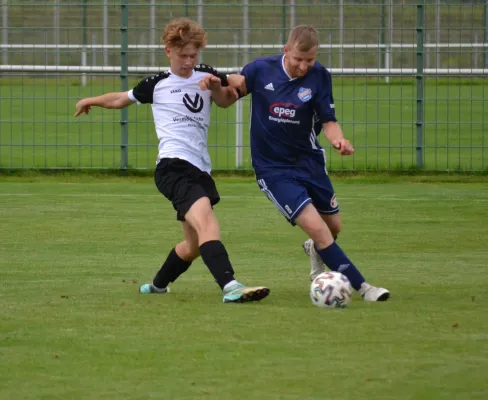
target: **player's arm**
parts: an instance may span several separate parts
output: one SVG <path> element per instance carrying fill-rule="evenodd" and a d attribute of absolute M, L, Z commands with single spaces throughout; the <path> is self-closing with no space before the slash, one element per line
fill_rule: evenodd
<path fill-rule="evenodd" d="M 229 86 L 235 87 L 238 91 L 241 98 L 253 92 L 255 79 L 258 74 L 258 61 L 254 60 L 243 67 L 242 71 L 238 74 L 231 74 L 227 76 Z"/>
<path fill-rule="evenodd" d="M 239 96 L 236 88 L 229 86 L 223 87 L 222 84 L 223 83 L 220 77 L 213 74 L 209 74 L 200 80 L 199 85 L 200 89 L 204 91 L 210 90 L 213 101 L 221 108 L 226 108 L 232 105 L 238 100 Z"/>
<path fill-rule="evenodd" d="M 122 109 L 135 103 L 140 104 L 145 104 L 152 103 L 154 90 L 157 84 L 163 79 L 167 78 L 170 74 L 163 72 L 149 78 L 143 79 L 131 90 L 124 92 L 114 92 L 91 98 L 87 98 L 82 100 L 76 104 L 75 118 L 83 113 L 88 114 L 92 106 L 96 106 L 111 109 Z"/>
<path fill-rule="evenodd" d="M 199 86 L 202 91 L 211 90 L 211 96 L 216 105 L 222 108 L 226 108 L 235 103 L 238 99 L 238 93 L 236 88 L 230 87 L 227 79 L 227 75 L 218 71 L 210 65 L 200 64 L 194 69 L 198 71 L 208 73 L 199 82 Z"/>
<path fill-rule="evenodd" d="M 341 126 L 335 121 L 324 122 L 323 125 L 324 135 L 326 138 L 332 145 L 335 148 L 339 151 L 341 155 L 351 155 L 354 151 L 352 144 L 345 138 Z"/>
<path fill-rule="evenodd" d="M 234 104 L 239 98 L 239 94 L 235 88 L 228 86 L 230 87 L 221 87 L 218 89 L 212 91 L 212 98 L 217 105 L 222 108 L 227 108 Z"/>
<path fill-rule="evenodd" d="M 237 89 L 240 96 L 241 97 L 245 97 L 248 93 L 248 91 L 246 83 L 246 78 L 244 75 L 238 74 L 229 74 L 227 77 L 228 85 Z"/>
<path fill-rule="evenodd" d="M 323 67 L 319 71 L 318 79 L 319 79 L 321 89 L 314 97 L 312 101 L 314 109 L 322 125 L 325 137 L 332 145 L 335 148 L 339 151 L 341 155 L 349 155 L 353 153 L 354 149 L 350 142 L 344 136 L 342 129 L 338 123 L 335 114 L 335 106 L 332 91 L 332 80 L 329 72 Z"/>
<path fill-rule="evenodd" d="M 236 89 L 239 97 L 243 97 L 253 92 L 254 80 L 257 73 L 257 61 L 255 60 L 245 66 L 240 73 L 226 75 L 219 73 L 215 70 L 213 70 L 213 74 L 221 78 L 222 86 L 226 86 L 231 87 Z M 205 77 L 200 84 L 200 88 L 203 90 L 208 90 L 209 81 L 210 77 Z"/>
<path fill-rule="evenodd" d="M 74 116 L 77 117 L 83 113 L 88 114 L 93 106 L 101 107 L 108 109 L 122 109 L 134 103 L 129 97 L 128 92 L 110 92 L 112 93 L 107 93 L 100 96 L 87 98 L 80 100 L 76 105 L 76 111 Z"/>

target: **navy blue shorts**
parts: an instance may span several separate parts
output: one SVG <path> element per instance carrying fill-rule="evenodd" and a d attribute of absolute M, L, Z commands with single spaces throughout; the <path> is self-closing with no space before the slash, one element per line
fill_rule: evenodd
<path fill-rule="evenodd" d="M 292 225 L 296 225 L 294 221 L 307 204 L 312 203 L 316 208 L 320 214 L 326 214 L 331 215 L 339 212 L 339 208 L 332 184 L 325 170 L 323 175 L 304 177 L 285 174 L 278 176 L 261 177 L 257 179 L 258 184 L 261 190 Z"/>

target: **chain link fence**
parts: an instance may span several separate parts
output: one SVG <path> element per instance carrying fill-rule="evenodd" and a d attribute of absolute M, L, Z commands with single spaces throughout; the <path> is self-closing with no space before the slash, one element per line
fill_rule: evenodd
<path fill-rule="evenodd" d="M 361 1 L 286 0 L 257 2 L 253 0 L 233 1 L 88 0 L 14 1 L 0 0 L 0 169 L 37 168 L 119 168 L 152 169 L 156 158 L 157 142 L 150 107 L 132 107 L 123 111 L 95 109 L 88 117 L 73 119 L 74 105 L 80 98 L 130 88 L 141 78 L 169 67 L 159 38 L 165 24 L 175 17 L 186 16 L 199 21 L 208 33 L 209 46 L 202 52 L 201 60 L 223 71 L 239 71 L 243 65 L 257 57 L 280 53 L 291 26 L 304 23 L 312 24 L 319 29 L 321 41 L 318 58 L 333 74 L 337 114 L 347 137 L 353 141 L 357 152 L 351 157 L 340 157 L 328 148 L 328 161 L 330 170 L 403 170 L 415 168 L 429 170 L 482 171 L 488 167 L 488 145 L 485 139 L 488 115 L 487 89 L 488 57 L 487 1 L 431 1 L 419 2 L 391 0 Z M 209 135 L 210 151 L 215 169 L 250 169 L 248 128 L 249 102 L 247 98 L 227 110 L 214 107 Z"/>

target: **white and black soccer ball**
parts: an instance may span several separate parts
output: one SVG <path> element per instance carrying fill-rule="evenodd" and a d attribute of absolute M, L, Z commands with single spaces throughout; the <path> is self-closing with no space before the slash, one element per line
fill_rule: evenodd
<path fill-rule="evenodd" d="M 334 272 L 324 272 L 319 275 L 312 281 L 310 289 L 310 296 L 313 303 L 317 306 L 323 308 L 344 308 L 348 306 L 351 301 L 352 295 L 352 287 L 347 277 L 339 272 Z"/>

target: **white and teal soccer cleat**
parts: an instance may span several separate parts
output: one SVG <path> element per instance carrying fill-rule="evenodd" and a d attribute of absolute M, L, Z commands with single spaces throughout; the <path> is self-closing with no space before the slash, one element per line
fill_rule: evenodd
<path fill-rule="evenodd" d="M 312 281 L 319 275 L 325 271 L 325 266 L 319 254 L 315 251 L 314 243 L 312 239 L 308 239 L 302 245 L 305 252 L 310 258 L 310 268 L 311 266 L 310 275 L 310 281 Z"/>
<path fill-rule="evenodd" d="M 380 301 L 386 301 L 390 297 L 390 293 L 387 289 L 370 285 L 368 283 L 364 282 L 358 292 L 365 301 L 375 302 Z"/>
<path fill-rule="evenodd" d="M 228 288 L 223 290 L 223 302 L 228 303 L 232 302 L 237 303 L 259 301 L 263 299 L 269 295 L 271 289 L 264 287 L 260 286 L 256 287 L 247 287 L 240 283 L 237 282 Z"/>
<path fill-rule="evenodd" d="M 170 291 L 169 287 L 161 289 L 157 288 L 151 283 L 147 283 L 140 286 L 139 292 L 142 294 L 162 294 L 169 293 Z"/>

